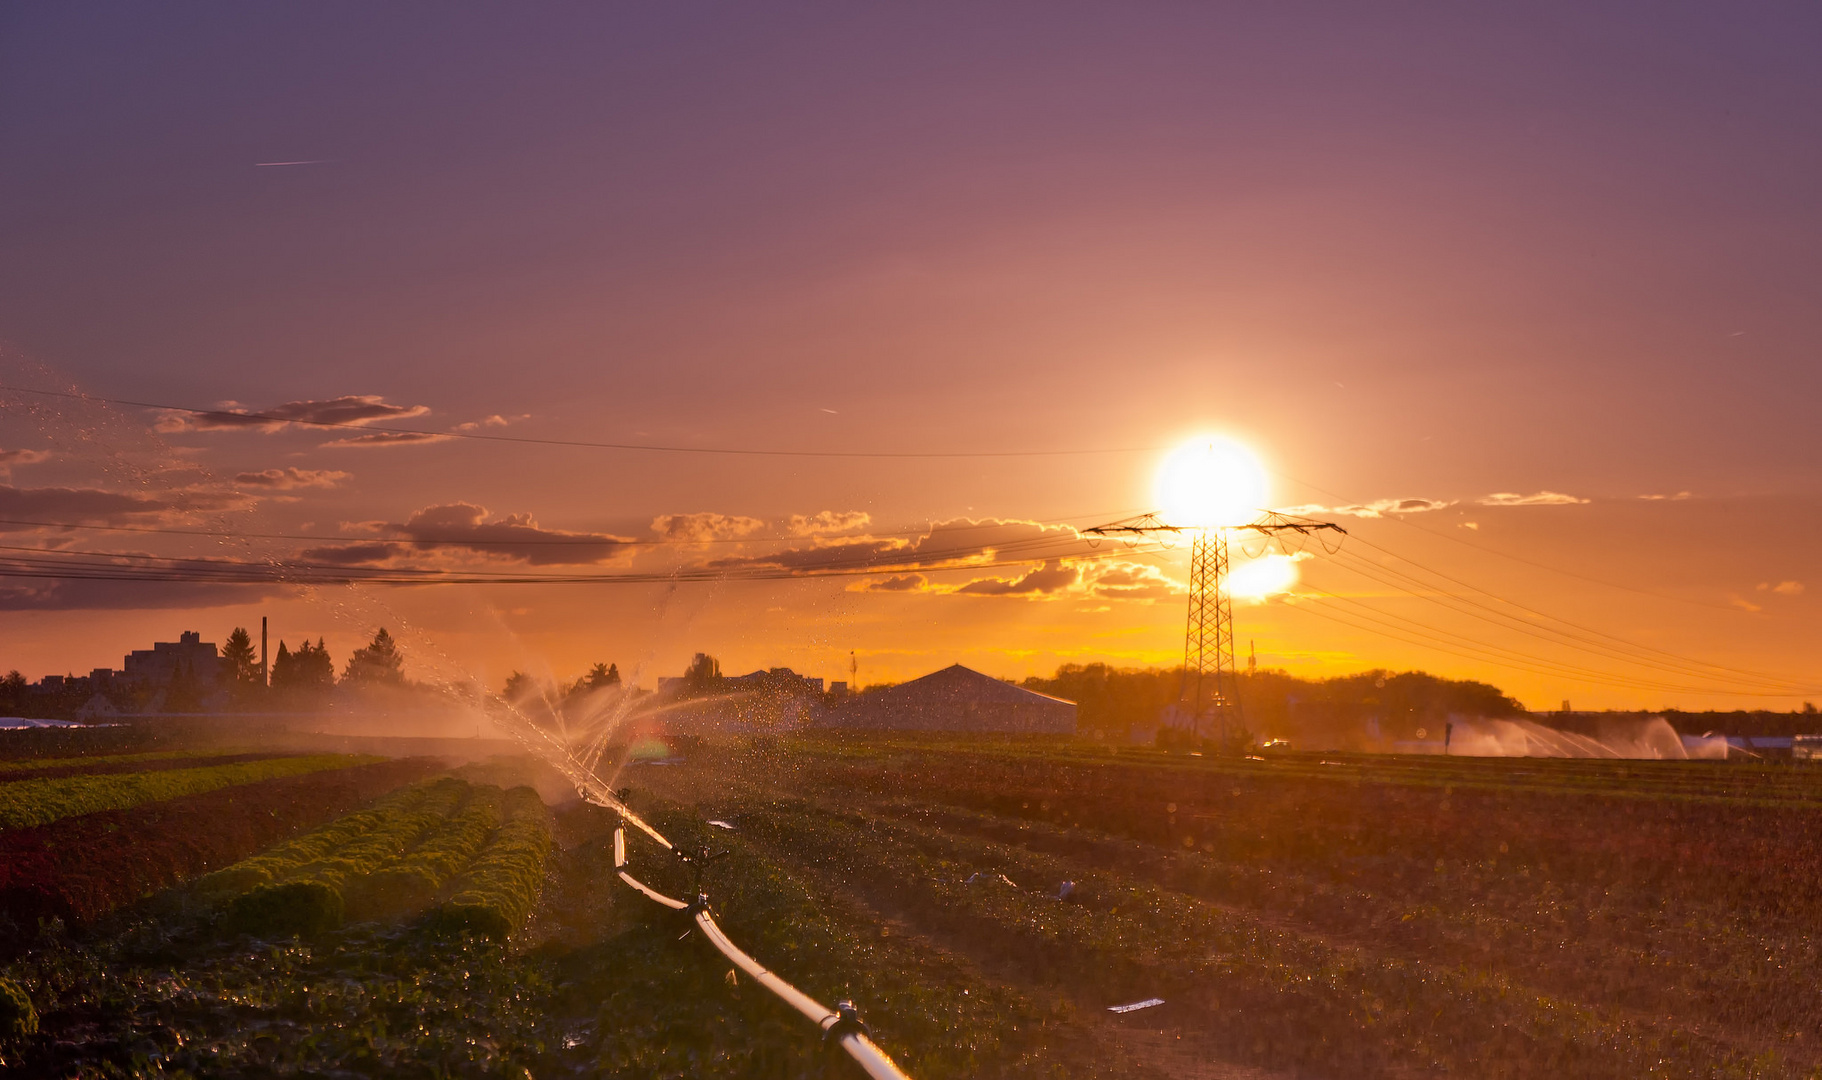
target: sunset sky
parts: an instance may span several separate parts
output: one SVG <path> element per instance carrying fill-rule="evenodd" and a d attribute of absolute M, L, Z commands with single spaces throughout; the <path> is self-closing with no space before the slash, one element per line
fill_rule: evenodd
<path fill-rule="evenodd" d="M 1822 698 L 1822 78 L 1822 8 L 1793 4 L 1453 4 L 317 5 L 8 5 L 0 14 L 0 554 L 6 567 L 94 564 L 213 569 L 84 553 L 238 561 L 250 583 L 0 576 L 0 670 L 78 674 L 191 628 L 213 641 L 269 615 L 275 640 L 325 637 L 338 663 L 382 622 L 401 638 L 413 677 L 502 679 L 515 668 L 568 678 L 609 659 L 648 686 L 706 649 L 730 672 L 783 664 L 822 678 L 903 679 L 958 661 L 996 675 L 1047 674 L 1063 661 L 1169 666 L 1182 658 L 1184 548 L 1089 546 L 1075 530 L 1158 508 L 1153 479 L 1169 449 L 1203 433 L 1250 446 L 1269 476 L 1268 506 L 1342 523 L 1352 534 L 1335 554 L 1311 544 L 1289 591 L 1236 604 L 1237 637 L 1266 665 L 1308 675 L 1410 667 L 1497 683 L 1532 707 L 1791 707 Z M 603 575 L 616 581 L 415 585 L 275 584 L 296 566 L 463 577 Z M 144 405 L 261 413 L 263 422 Z"/>

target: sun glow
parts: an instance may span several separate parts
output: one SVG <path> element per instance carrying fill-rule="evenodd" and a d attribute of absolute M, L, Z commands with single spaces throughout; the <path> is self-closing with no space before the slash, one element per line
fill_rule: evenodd
<path fill-rule="evenodd" d="M 1298 583 L 1299 575 L 1296 558 L 1274 553 L 1233 565 L 1225 581 L 1228 594 L 1237 599 L 1261 600 L 1290 591 Z"/>
<path fill-rule="evenodd" d="M 1247 447 L 1226 438 L 1204 436 L 1191 441 L 1171 452 L 1159 469 L 1155 490 L 1165 520 L 1174 525 L 1202 528 L 1242 524 L 1254 518 L 1267 501 L 1268 487 L 1265 471 L 1256 456 Z"/>

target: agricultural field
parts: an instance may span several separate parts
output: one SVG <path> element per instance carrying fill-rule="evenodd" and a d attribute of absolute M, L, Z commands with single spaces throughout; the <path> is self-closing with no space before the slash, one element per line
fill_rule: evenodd
<path fill-rule="evenodd" d="M 853 999 L 878 1040 L 913 1077 L 1822 1077 L 1822 850 L 1822 769 L 1799 765 L 1437 759 L 1320 755 L 1219 759 L 1065 744 L 874 738 L 705 747 L 683 762 L 628 767 L 611 780 L 680 849 L 721 854 L 700 876 L 720 924 L 739 945 L 821 1002 Z M 104 903 L 52 905 L 26 891 L 0 893 L 12 923 L 0 961 L 0 1075 L 834 1077 L 815 1028 L 737 972 L 677 915 L 622 886 L 613 869 L 614 813 L 574 799 L 529 759 L 470 766 L 351 758 L 340 765 L 0 830 L 0 850 L 28 835 L 211 834 L 182 804 L 227 798 L 300 812 L 255 834 L 229 824 L 262 816 L 215 811 L 217 847 Z M 694 891 L 692 868 L 633 832 L 630 869 L 673 897 Z M 146 776 L 251 764 L 154 760 Z M 1121 1014 L 1108 1007 L 1156 998 L 1164 1004 Z"/>

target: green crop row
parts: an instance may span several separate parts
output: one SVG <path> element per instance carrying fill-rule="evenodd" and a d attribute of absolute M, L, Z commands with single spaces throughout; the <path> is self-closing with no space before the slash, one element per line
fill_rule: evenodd
<path fill-rule="evenodd" d="M 501 791 L 490 786 L 472 786 L 462 808 L 435 825 L 409 853 L 359 877 L 348 880 L 343 890 L 350 918 L 370 918 L 393 916 L 424 910 L 434 903 L 441 888 L 472 862 L 501 824 Z"/>
<path fill-rule="evenodd" d="M 126 809 L 143 804 L 209 792 L 222 788 L 321 771 L 375 763 L 384 758 L 354 755 L 313 755 L 195 768 L 26 780 L 0 785 L 0 829 L 42 825 L 68 817 L 104 811 Z"/>
<path fill-rule="evenodd" d="M 551 842 L 549 816 L 537 794 L 527 787 L 506 791 L 447 777 L 401 790 L 364 810 L 347 815 L 311 833 L 202 879 L 196 889 L 201 896 L 225 907 L 224 927 L 230 931 L 316 933 L 341 925 L 347 919 L 385 919 L 421 912 L 443 900 L 431 919 L 437 925 L 503 938 L 524 921 L 538 897 Z"/>
<path fill-rule="evenodd" d="M 112 755 L 98 755 L 64 758 L 30 758 L 0 762 L 0 774 L 56 768 L 83 767 L 193 758 L 199 760 L 258 751 L 217 748 L 206 750 L 172 750 Z"/>
<path fill-rule="evenodd" d="M 438 909 L 434 922 L 451 929 L 465 929 L 497 939 L 506 937 L 528 917 L 542 889 L 544 869 L 552 844 L 550 815 L 534 789 L 519 786 L 504 793 L 502 809 L 504 823 L 451 886 L 448 900 Z"/>

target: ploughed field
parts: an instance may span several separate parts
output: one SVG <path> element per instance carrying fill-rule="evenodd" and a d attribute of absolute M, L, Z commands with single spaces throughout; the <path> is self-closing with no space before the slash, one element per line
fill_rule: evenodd
<path fill-rule="evenodd" d="M 721 776 L 706 764 L 664 770 L 663 791 L 735 826 L 739 837 L 799 880 L 1025 997 L 1139 1076 L 1820 1076 L 1822 1064 L 1822 769 L 1801 765 L 1290 755 L 1263 760 L 1203 758 L 1034 744 L 874 739 L 809 742 L 775 751 L 774 769 L 731 760 Z M 1106 1007 L 1156 997 L 1166 1005 L 1121 1015 Z"/>
<path fill-rule="evenodd" d="M 1057 744 L 878 738 L 705 748 L 687 761 L 630 766 L 612 780 L 680 848 L 722 852 L 700 879 L 722 926 L 739 945 L 825 1004 L 852 998 L 880 1043 L 915 1077 L 1821 1076 L 1822 768 L 1766 765 L 1289 756 L 1260 760 L 1198 758 Z M 159 752 L 0 762 L 0 1074 L 24 1076 L 832 1076 L 816 1029 L 728 966 L 680 917 L 622 886 L 612 863 L 613 813 L 577 801 L 554 775 L 521 758 L 479 764 L 163 747 Z M 630 870 L 672 896 L 694 891 L 691 868 L 629 830 Z M 1153 998 L 1166 1004 L 1119 1015 L 1107 1007 Z"/>

